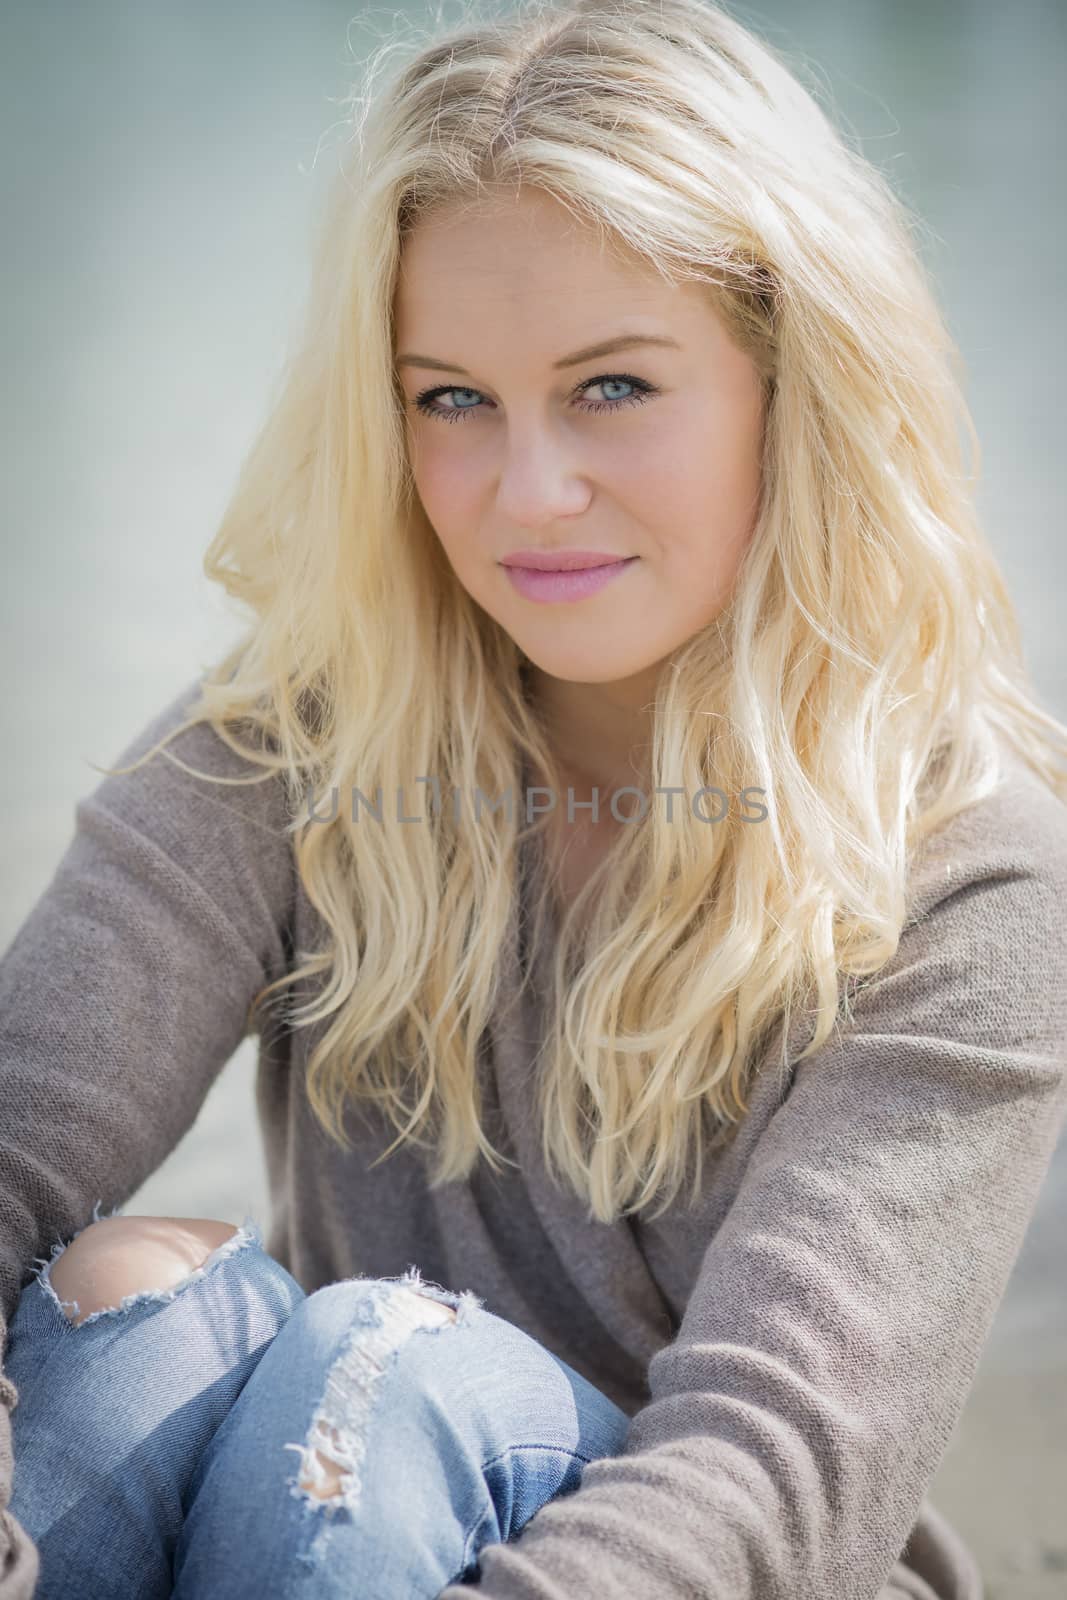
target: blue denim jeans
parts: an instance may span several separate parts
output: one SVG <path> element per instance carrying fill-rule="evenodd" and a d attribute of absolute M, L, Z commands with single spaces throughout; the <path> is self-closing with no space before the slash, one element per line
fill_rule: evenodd
<path fill-rule="evenodd" d="M 173 1289 L 139 1292 L 75 1325 L 50 1282 L 51 1267 L 66 1246 L 60 1242 L 23 1291 L 9 1330 L 5 1369 L 20 1391 L 12 1419 L 15 1465 L 11 1509 L 39 1547 L 41 1570 L 35 1600 L 263 1599 L 312 1594 L 316 1600 L 430 1600 L 451 1582 L 477 1584 L 481 1548 L 516 1536 L 541 1505 L 578 1487 L 586 1461 L 621 1452 L 629 1419 L 611 1400 L 527 1334 L 487 1310 L 476 1296 L 424 1283 L 414 1266 L 400 1279 L 342 1279 L 307 1296 L 287 1270 L 266 1252 L 257 1222 L 248 1217 L 240 1229 Z"/>

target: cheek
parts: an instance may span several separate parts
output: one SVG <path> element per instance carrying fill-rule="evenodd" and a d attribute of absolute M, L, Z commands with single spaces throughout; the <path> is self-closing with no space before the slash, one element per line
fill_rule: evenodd
<path fill-rule="evenodd" d="M 471 542 L 471 530 L 475 525 L 473 510 L 476 498 L 472 473 L 455 449 L 435 448 L 433 442 L 420 444 L 418 451 L 411 454 L 412 471 L 417 491 L 425 513 L 450 557 L 460 563 L 463 558 L 463 545 Z"/>
<path fill-rule="evenodd" d="M 422 507 L 448 562 L 462 587 L 480 603 L 485 603 L 485 562 L 478 546 L 478 528 L 483 524 L 472 472 L 456 462 L 456 451 L 429 449 L 411 462 L 411 470 Z M 460 422 L 441 426 L 465 426 Z"/>
<path fill-rule="evenodd" d="M 696 422 L 685 420 L 628 469 L 633 487 L 629 499 L 631 510 L 640 517 L 658 552 L 664 577 L 691 590 L 698 608 L 706 599 L 720 597 L 735 575 L 751 537 L 758 512 L 761 481 L 761 433 L 758 417 L 736 415 L 732 418 L 703 418 Z"/>
<path fill-rule="evenodd" d="M 625 483 L 627 502 L 633 509 L 639 508 L 646 527 L 656 530 L 669 544 L 702 545 L 708 540 L 730 543 L 747 532 L 759 494 L 761 464 L 758 427 L 748 419 L 715 416 L 671 418 L 671 425 L 642 440 L 642 448 L 620 454 L 615 483 Z"/>
<path fill-rule="evenodd" d="M 422 437 L 413 443 L 411 455 L 413 473 L 420 496 L 429 511 L 431 504 L 446 505 L 462 497 L 464 480 L 469 480 L 469 474 L 464 472 L 456 450 L 447 448 L 447 441 L 442 445 L 433 440 Z M 438 424 L 444 428 L 450 424 Z"/>

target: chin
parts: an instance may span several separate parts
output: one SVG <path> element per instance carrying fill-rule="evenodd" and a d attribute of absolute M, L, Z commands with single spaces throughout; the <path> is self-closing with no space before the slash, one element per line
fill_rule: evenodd
<path fill-rule="evenodd" d="M 644 658 L 635 659 L 614 655 L 610 649 L 591 651 L 587 645 L 582 650 L 564 651 L 547 647 L 539 649 L 532 641 L 519 642 L 519 647 L 532 665 L 549 676 L 567 682 L 593 684 L 608 684 L 621 681 L 641 672 L 648 664 Z"/>

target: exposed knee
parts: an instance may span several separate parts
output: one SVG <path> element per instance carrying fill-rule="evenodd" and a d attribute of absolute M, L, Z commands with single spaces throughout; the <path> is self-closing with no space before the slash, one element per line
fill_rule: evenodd
<path fill-rule="evenodd" d="M 419 1294 L 419 1298 L 426 1301 L 427 1305 L 423 1312 L 424 1317 L 429 1321 L 444 1322 L 456 1320 L 456 1312 L 455 1308 L 444 1303 L 431 1296 L 422 1295 L 419 1291 L 413 1291 Z"/>
<path fill-rule="evenodd" d="M 56 1259 L 49 1278 L 69 1320 L 78 1325 L 96 1312 L 118 1306 L 124 1296 L 137 1292 L 171 1288 L 201 1266 L 215 1249 L 238 1231 L 234 1225 L 212 1219 L 127 1216 L 115 1216 L 100 1219 L 83 1230 Z"/>
<path fill-rule="evenodd" d="M 322 1409 L 313 1421 L 312 1437 L 317 1438 L 336 1454 L 345 1458 L 344 1464 L 310 1444 L 304 1447 L 304 1464 L 297 1483 L 298 1488 L 321 1500 L 328 1500 L 340 1494 L 345 1478 L 349 1478 L 348 1491 L 352 1492 L 352 1444 L 343 1437 L 336 1423 Z M 405 1285 L 400 1292 L 401 1304 L 405 1295 L 409 1294 L 419 1301 L 417 1322 L 400 1323 L 389 1339 L 390 1343 L 413 1326 L 439 1325 L 457 1320 L 456 1309 L 437 1299 Z M 359 1363 L 366 1362 L 369 1357 L 372 1370 L 378 1370 L 375 1352 L 364 1347 L 351 1353 Z M 379 1357 L 384 1354 L 384 1342 L 376 1349 Z"/>

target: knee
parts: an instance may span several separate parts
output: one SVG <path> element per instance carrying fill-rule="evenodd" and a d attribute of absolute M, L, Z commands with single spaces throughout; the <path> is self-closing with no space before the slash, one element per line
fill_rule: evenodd
<path fill-rule="evenodd" d="M 171 1288 L 202 1265 L 213 1251 L 238 1231 L 234 1225 L 211 1219 L 128 1216 L 113 1216 L 96 1221 L 80 1232 L 56 1260 L 49 1277 L 69 1319 L 77 1326 L 93 1313 L 118 1306 L 125 1294 Z"/>
<path fill-rule="evenodd" d="M 309 1324 L 321 1323 L 328 1336 L 335 1336 L 340 1318 L 348 1334 L 327 1382 L 325 1395 L 312 1420 L 309 1434 L 301 1446 L 302 1460 L 296 1486 L 318 1500 L 347 1499 L 351 1505 L 359 1490 L 356 1464 L 362 1454 L 361 1436 L 367 1424 L 375 1379 L 380 1378 L 388 1359 L 397 1355 L 412 1333 L 421 1328 L 436 1328 L 458 1321 L 456 1309 L 422 1290 L 415 1284 L 393 1280 L 348 1279 L 323 1287 L 310 1296 L 302 1309 Z"/>

